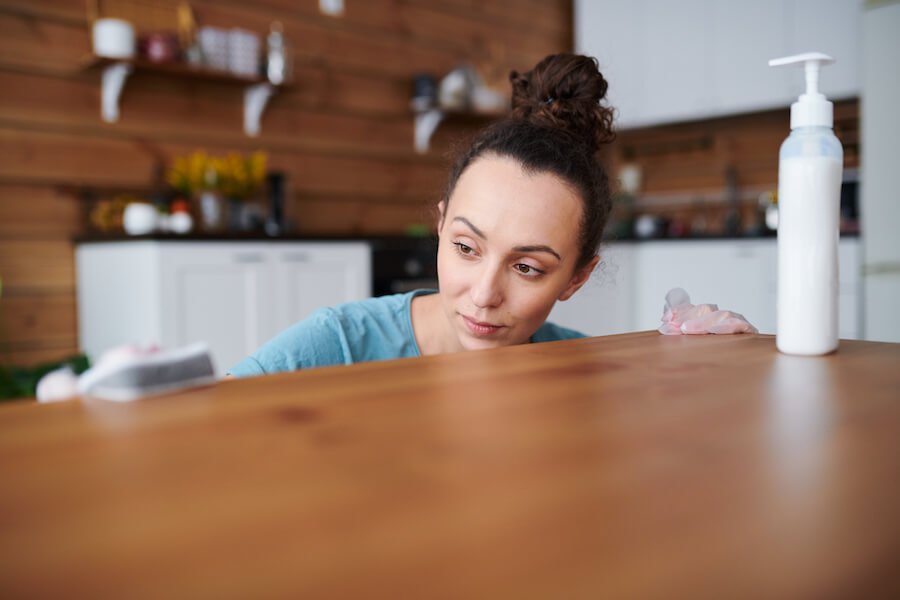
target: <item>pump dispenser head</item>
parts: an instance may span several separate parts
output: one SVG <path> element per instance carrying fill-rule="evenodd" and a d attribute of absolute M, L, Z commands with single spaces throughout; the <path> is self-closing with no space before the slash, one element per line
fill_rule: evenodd
<path fill-rule="evenodd" d="M 799 100 L 791 105 L 791 129 L 813 126 L 825 126 L 829 128 L 833 127 L 833 106 L 818 89 L 819 73 L 821 66 L 832 64 L 836 61 L 831 57 L 825 54 L 817 52 L 811 52 L 770 60 L 768 65 L 773 67 L 803 64 L 805 68 L 806 82 L 806 92 L 800 95 Z"/>

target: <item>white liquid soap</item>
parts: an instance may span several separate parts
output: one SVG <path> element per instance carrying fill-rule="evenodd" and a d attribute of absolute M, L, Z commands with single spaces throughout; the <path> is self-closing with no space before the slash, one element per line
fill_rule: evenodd
<path fill-rule="evenodd" d="M 807 90 L 791 107 L 791 133 L 781 146 L 779 157 L 778 196 L 778 258 L 776 348 L 783 353 L 803 355 L 823 355 L 838 348 L 838 251 L 840 196 L 843 162 L 843 150 L 832 130 L 833 106 L 818 90 L 819 67 L 835 61 L 822 53 L 808 53 L 771 61 L 770 66 L 801 64 L 805 65 Z"/>

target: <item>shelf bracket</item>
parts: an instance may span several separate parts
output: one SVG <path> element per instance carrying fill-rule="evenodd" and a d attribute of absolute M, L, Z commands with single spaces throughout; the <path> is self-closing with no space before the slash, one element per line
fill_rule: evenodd
<path fill-rule="evenodd" d="M 118 121 L 119 117 L 119 100 L 126 81 L 129 75 L 132 71 L 132 67 L 129 63 L 118 62 L 109 65 L 104 68 L 102 74 L 101 105 L 101 116 L 104 121 L 112 123 Z"/>
<path fill-rule="evenodd" d="M 430 140 L 436 129 L 441 122 L 446 116 L 445 112 L 439 109 L 431 109 L 417 113 L 415 117 L 414 145 L 417 153 L 426 153 L 430 145 Z"/>
<path fill-rule="evenodd" d="M 268 83 L 260 83 L 249 86 L 245 89 L 244 102 L 244 130 L 246 135 L 254 137 L 259 135 L 261 117 L 268 101 L 275 92 L 274 86 Z"/>

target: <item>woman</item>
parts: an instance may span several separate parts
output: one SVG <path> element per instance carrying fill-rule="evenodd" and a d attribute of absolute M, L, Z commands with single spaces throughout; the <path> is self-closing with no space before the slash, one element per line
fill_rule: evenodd
<path fill-rule="evenodd" d="M 242 376 L 331 365 L 584 337 L 581 333 L 544 322 L 556 302 L 568 300 L 589 278 L 599 259 L 597 251 L 611 205 L 607 174 L 595 159 L 599 144 L 612 140 L 612 109 L 601 104 L 608 87 L 593 58 L 568 54 L 548 56 L 526 74 L 511 73 L 513 110 L 511 116 L 480 133 L 453 165 L 445 194 L 438 206 L 438 290 L 420 290 L 322 309 L 282 333 L 230 370 L 231 375 Z"/>

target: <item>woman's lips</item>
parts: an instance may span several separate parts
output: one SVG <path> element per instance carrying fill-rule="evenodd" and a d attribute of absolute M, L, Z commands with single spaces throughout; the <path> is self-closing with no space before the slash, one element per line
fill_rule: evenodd
<path fill-rule="evenodd" d="M 482 337 L 494 334 L 501 330 L 505 326 L 478 321 L 470 318 L 464 315 L 461 315 L 464 322 L 471 333 L 476 336 Z"/>

